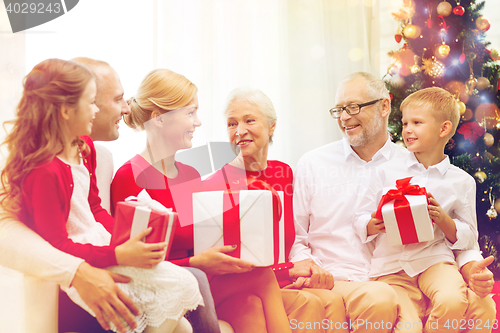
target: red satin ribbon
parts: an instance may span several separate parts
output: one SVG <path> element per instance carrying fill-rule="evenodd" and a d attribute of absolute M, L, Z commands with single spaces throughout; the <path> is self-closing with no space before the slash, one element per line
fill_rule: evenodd
<path fill-rule="evenodd" d="M 381 209 L 387 203 L 394 200 L 394 207 L 395 215 L 402 242 L 404 244 L 415 243 L 419 242 L 413 217 L 411 211 L 410 204 L 404 195 L 423 195 L 427 196 L 425 188 L 422 188 L 417 185 L 410 185 L 411 177 L 406 178 L 395 181 L 397 189 L 388 191 L 382 198 L 379 203 L 375 216 L 374 218 L 383 219 Z"/>

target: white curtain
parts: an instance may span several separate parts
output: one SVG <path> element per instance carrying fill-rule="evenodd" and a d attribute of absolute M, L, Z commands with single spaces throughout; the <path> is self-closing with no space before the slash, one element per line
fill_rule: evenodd
<path fill-rule="evenodd" d="M 355 70 L 378 71 L 378 7 L 367 1 L 326 0 L 322 1 L 299 0 L 281 1 L 258 0 L 180 1 L 158 1 L 156 21 L 156 66 L 168 68 L 183 74 L 199 86 L 200 116 L 204 124 L 197 132 L 195 144 L 202 144 L 207 141 L 226 141 L 226 132 L 222 114 L 224 101 L 228 93 L 236 87 L 247 86 L 260 89 L 270 97 L 278 114 L 278 124 L 269 158 L 282 160 L 294 166 L 302 153 L 341 137 L 335 122 L 329 115 L 328 110 L 334 105 L 334 96 L 338 80 Z"/>
<path fill-rule="evenodd" d="M 270 97 L 278 113 L 278 124 L 269 158 L 288 162 L 293 168 L 303 153 L 341 137 L 335 121 L 327 113 L 333 104 L 338 80 L 354 71 L 365 70 L 379 74 L 379 19 L 377 0 L 185 0 L 150 0 L 138 2 L 133 0 L 109 1 L 84 0 L 64 16 L 23 33 L 13 34 L 11 38 L 26 37 L 26 54 L 22 53 L 22 47 L 14 45 L 12 52 L 20 57 L 6 59 L 4 55 L 6 34 L 0 34 L 0 66 L 16 64 L 26 72 L 14 77 L 2 75 L 1 82 L 20 90 L 22 76 L 38 62 L 51 57 L 67 59 L 78 56 L 87 56 L 108 61 L 120 75 L 127 98 L 133 95 L 143 77 L 153 68 L 164 67 L 183 74 L 199 87 L 200 114 L 203 124 L 195 134 L 195 145 L 202 145 L 209 141 L 226 141 L 225 125 L 221 113 L 226 94 L 238 86 L 248 86 L 260 89 Z M 119 140 L 105 144 L 112 150 L 115 160 L 115 169 L 144 147 L 144 135 L 132 131 L 121 123 Z M 14 105 L 11 100 L 1 112 L 11 117 Z M 0 13 L 3 30 L 8 30 L 5 11 Z M 7 97 L 0 90 L 2 101 Z M 21 65 L 25 59 L 26 69 Z"/>

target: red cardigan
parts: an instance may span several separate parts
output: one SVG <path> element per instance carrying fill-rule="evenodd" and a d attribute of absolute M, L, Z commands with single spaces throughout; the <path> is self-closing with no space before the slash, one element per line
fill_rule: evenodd
<path fill-rule="evenodd" d="M 117 170 L 111 185 L 111 208 L 113 213 L 117 202 L 122 201 L 129 196 L 135 196 L 145 188 L 153 200 L 159 201 L 166 207 L 171 208 L 178 213 L 178 219 L 172 244 L 168 260 L 180 266 L 189 266 L 189 257 L 193 256 L 192 196 L 191 188 L 196 188 L 200 186 L 200 175 L 193 167 L 175 161 L 179 174 L 174 180 L 166 177 L 152 166 L 141 155 L 136 155 Z"/>
<path fill-rule="evenodd" d="M 231 183 L 230 188 L 234 190 L 241 183 L 242 189 L 246 189 L 246 178 L 252 177 L 267 183 L 277 191 L 283 191 L 284 195 L 284 212 L 285 234 L 285 258 L 288 259 L 290 251 L 295 239 L 295 232 L 293 214 L 293 172 L 289 165 L 279 161 L 271 160 L 267 160 L 268 165 L 267 168 L 261 171 L 247 171 L 230 165 L 226 165 L 211 176 L 202 182 L 204 188 L 212 190 L 225 190 L 229 187 L 225 183 Z M 281 288 L 282 287 L 291 283 L 288 267 L 292 266 L 291 263 L 285 263 L 272 266 Z"/>
<path fill-rule="evenodd" d="M 90 264 L 96 267 L 104 267 L 116 265 L 115 246 L 94 246 L 90 244 L 81 244 L 73 242 L 68 236 L 66 225 L 69 216 L 71 199 L 73 192 L 73 180 L 70 166 L 59 159 L 55 157 L 50 161 L 39 165 L 28 174 L 23 184 L 23 205 L 20 215 L 20 220 L 39 234 L 53 246 L 69 254 L 82 258 Z M 88 137 L 82 137 L 90 149 L 89 155 L 84 158 L 84 163 L 90 173 L 91 181 L 88 200 L 96 221 L 103 224 L 106 229 L 111 232 L 113 228 L 113 219 L 100 205 L 101 201 L 98 195 L 95 173 L 96 161 L 96 153 L 92 140 Z"/>

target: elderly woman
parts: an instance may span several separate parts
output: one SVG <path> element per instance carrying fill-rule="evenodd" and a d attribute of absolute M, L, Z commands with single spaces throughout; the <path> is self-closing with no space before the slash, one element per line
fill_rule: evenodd
<path fill-rule="evenodd" d="M 290 166 L 282 162 L 267 159 L 269 145 L 272 141 L 273 134 L 276 128 L 277 117 L 271 100 L 260 90 L 240 89 L 231 92 L 227 99 L 225 111 L 225 115 L 229 140 L 238 156 L 232 161 L 203 182 L 206 187 L 224 189 L 229 188 L 233 190 L 247 189 L 248 179 L 255 179 L 266 183 L 278 192 L 283 192 L 283 198 L 285 233 L 285 254 L 287 259 L 295 238 L 293 214 L 293 174 Z M 321 268 L 316 265 L 311 265 L 310 259 L 305 262 L 278 264 L 273 269 L 282 288 L 282 296 L 290 323 L 295 332 L 299 332 L 303 329 L 308 332 L 348 332 L 344 304 L 342 297 L 330 290 L 333 286 L 333 280 L 326 280 Z M 301 309 L 291 305 L 297 302 L 297 298 L 301 298 L 303 302 Z M 317 322 L 323 325 L 305 325 Z M 212 290 L 219 287 L 212 283 Z"/>

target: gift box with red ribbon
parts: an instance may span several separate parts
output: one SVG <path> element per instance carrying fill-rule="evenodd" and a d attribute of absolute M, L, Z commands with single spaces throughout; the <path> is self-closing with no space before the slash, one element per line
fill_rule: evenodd
<path fill-rule="evenodd" d="M 118 202 L 116 206 L 114 228 L 111 239 L 111 245 L 119 245 L 130 239 L 149 227 L 153 228 L 150 234 L 142 240 L 147 243 L 152 243 L 167 242 L 167 247 L 166 256 L 168 257 L 174 233 L 177 217 L 177 213 L 173 212 L 158 202 L 150 198 L 146 191 L 142 191 L 137 197 L 129 197 L 123 202 Z"/>
<path fill-rule="evenodd" d="M 284 221 L 282 211 L 283 193 L 272 190 L 244 190 L 234 191 L 229 190 L 225 191 L 210 191 L 193 193 L 193 219 L 194 241 L 194 255 L 198 254 L 212 247 L 228 245 L 238 245 L 236 249 L 228 254 L 259 266 L 267 266 L 285 262 L 284 227 Z"/>
<path fill-rule="evenodd" d="M 379 203 L 375 217 L 384 221 L 388 241 L 391 246 L 402 245 L 423 242 L 432 240 L 434 237 L 433 225 L 428 213 L 428 207 L 427 193 L 424 187 L 410 184 L 412 177 L 401 179 L 396 181 L 396 185 L 397 189 L 390 190 L 384 195 Z"/>

